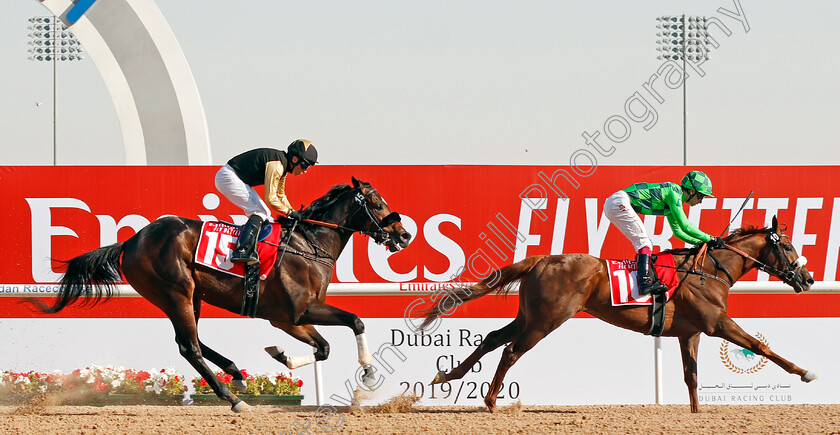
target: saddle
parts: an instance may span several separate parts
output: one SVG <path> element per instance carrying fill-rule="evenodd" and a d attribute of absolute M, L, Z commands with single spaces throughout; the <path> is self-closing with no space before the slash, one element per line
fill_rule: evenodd
<path fill-rule="evenodd" d="M 659 336 L 664 328 L 665 305 L 674 292 L 678 284 L 678 280 L 673 255 L 653 255 L 652 260 L 654 265 L 651 269 L 651 278 L 665 285 L 667 290 L 644 295 L 639 295 L 636 289 L 636 262 L 632 260 L 607 260 L 609 269 L 612 301 L 612 306 L 637 305 L 650 305 L 651 326 L 646 335 Z"/>
<path fill-rule="evenodd" d="M 245 264 L 244 287 L 243 298 L 240 315 L 247 316 L 252 318 L 256 316 L 256 312 L 259 299 L 259 279 L 261 267 L 260 261 L 259 263 Z M 257 244 L 264 241 L 274 232 L 274 228 L 270 222 L 264 221 L 260 229 L 257 239 Z M 278 237 L 282 236 L 282 231 L 291 223 L 290 229 L 288 232 L 290 238 L 297 223 L 297 220 L 285 220 L 279 223 L 278 228 L 281 234 Z M 282 253 L 277 261 L 278 266 L 279 265 L 285 253 L 285 248 Z M 280 245 L 287 246 L 289 242 L 288 238 Z"/>
<path fill-rule="evenodd" d="M 257 250 L 261 261 L 253 264 L 237 263 L 231 263 L 227 261 L 231 251 L 231 244 L 241 227 L 224 222 L 205 222 L 202 226 L 201 234 L 194 258 L 197 264 L 243 278 L 245 288 L 240 315 L 254 317 L 259 295 L 259 280 L 266 278 L 271 271 L 277 258 L 278 251 L 277 247 L 281 238 L 281 228 L 278 224 L 264 223 L 258 233 L 258 237 Z"/>

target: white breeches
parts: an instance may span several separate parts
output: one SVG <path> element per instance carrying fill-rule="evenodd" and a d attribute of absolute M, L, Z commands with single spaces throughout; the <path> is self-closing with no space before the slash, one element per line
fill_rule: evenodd
<path fill-rule="evenodd" d="M 271 214 L 269 209 L 253 188 L 241 180 L 230 166 L 226 164 L 217 173 L 215 177 L 215 184 L 217 189 L 229 200 L 238 207 L 242 208 L 248 218 L 253 215 L 258 215 L 265 220 L 269 218 Z"/>
<path fill-rule="evenodd" d="M 654 248 L 642 221 L 638 214 L 633 210 L 629 195 L 623 191 L 618 191 L 612 195 L 605 201 L 604 212 L 609 221 L 619 229 L 622 234 L 630 240 L 637 253 L 643 247 Z"/>

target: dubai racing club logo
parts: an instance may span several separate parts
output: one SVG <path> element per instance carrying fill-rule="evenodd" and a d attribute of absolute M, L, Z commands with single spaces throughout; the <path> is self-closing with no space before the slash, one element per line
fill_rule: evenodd
<path fill-rule="evenodd" d="M 738 374 L 751 374 L 759 371 L 766 365 L 768 361 L 765 357 L 756 355 L 753 351 L 735 346 L 730 350 L 730 343 L 724 340 L 721 344 L 719 353 L 721 361 L 731 371 Z M 769 343 L 762 334 L 758 333 L 755 335 L 761 343 L 769 347 Z"/>

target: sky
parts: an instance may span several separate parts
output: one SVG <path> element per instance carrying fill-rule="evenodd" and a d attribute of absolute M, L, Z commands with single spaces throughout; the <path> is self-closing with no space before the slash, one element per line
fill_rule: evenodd
<path fill-rule="evenodd" d="M 285 147 L 297 137 L 315 142 L 323 164 L 475 164 L 566 165 L 583 148 L 605 165 L 682 165 L 685 127 L 688 165 L 840 164 L 835 126 L 840 118 L 840 64 L 832 51 L 840 45 L 840 1 L 739 1 L 749 29 L 720 10 L 737 11 L 735 0 L 673 1 L 435 1 L 413 2 L 381 1 L 197 1 L 156 0 L 192 68 L 207 118 L 213 164 L 223 164 L 232 156 L 255 147 Z M 0 15 L 0 129 L 0 165 L 51 165 L 53 160 L 53 65 L 27 60 L 27 18 L 48 14 L 37 0 L 11 0 Z M 59 64 L 57 77 L 58 165 L 120 165 L 126 163 L 115 109 L 95 65 L 88 60 Z M 686 82 L 687 124 L 683 125 L 683 89 L 661 88 L 659 103 L 642 86 L 663 64 L 657 57 L 656 16 L 683 14 L 719 17 L 732 34 L 714 33 L 720 45 L 702 66 L 704 77 L 693 73 Z M 605 123 L 621 136 L 622 128 L 614 116 L 629 117 L 624 106 L 637 92 L 648 100 L 651 115 L 642 122 L 630 121 L 624 140 L 616 143 L 605 136 Z M 583 134 L 597 133 L 602 150 L 586 144 Z M 629 107 L 638 114 L 644 108 L 638 100 Z"/>

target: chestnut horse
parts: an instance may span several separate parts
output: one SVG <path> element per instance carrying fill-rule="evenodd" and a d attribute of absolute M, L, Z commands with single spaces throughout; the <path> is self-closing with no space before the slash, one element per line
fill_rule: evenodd
<path fill-rule="evenodd" d="M 525 353 L 556 328 L 579 312 L 585 312 L 616 326 L 643 333 L 649 330 L 651 323 L 647 306 L 611 306 L 610 279 L 606 261 L 584 254 L 533 256 L 495 271 L 475 286 L 452 289 L 452 296 L 465 303 L 495 291 L 506 294 L 514 283 L 519 282 L 519 308 L 517 316 L 510 324 L 489 334 L 469 357 L 448 373 L 439 372 L 432 383 L 441 383 L 462 378 L 482 356 L 505 344 L 509 344 L 504 350 L 485 402 L 491 413 L 496 409 L 496 399 L 507 371 Z M 694 263 L 699 251 L 702 258 L 707 246 L 673 251 L 680 279 L 679 287 L 666 307 L 663 335 L 678 337 L 683 361 L 684 379 L 688 389 L 692 412 L 699 412 L 697 389 L 697 356 L 700 334 L 719 337 L 769 359 L 789 373 L 798 375 L 804 383 L 814 380 L 817 374 L 802 369 L 781 357 L 739 327 L 727 314 L 727 299 L 731 285 L 754 267 L 763 270 L 792 286 L 797 293 L 808 290 L 814 281 L 804 265 L 806 259 L 798 255 L 774 216 L 771 228 L 758 229 L 752 228 L 736 230 L 726 238 L 724 247 L 714 250 L 713 259 Z M 426 328 L 446 311 L 443 306 L 444 299 L 425 313 L 426 318 L 420 328 Z"/>
<path fill-rule="evenodd" d="M 234 363 L 203 344 L 198 338 L 197 327 L 202 301 L 238 314 L 243 300 L 244 287 L 242 278 L 195 264 L 194 258 L 203 222 L 171 216 L 154 221 L 127 240 L 83 254 L 67 262 L 67 268 L 60 285 L 57 299 L 51 307 L 36 298 L 26 300 L 44 312 L 55 313 L 79 300 L 96 303 L 111 297 L 123 274 L 126 280 L 138 293 L 163 311 L 173 324 L 180 353 L 210 385 L 218 397 L 229 402 L 236 413 L 250 407 L 221 383 L 205 362 L 205 358 L 232 376 L 238 389 L 244 393 L 244 378 Z M 266 347 L 268 353 L 291 369 L 327 358 L 330 346 L 312 325 L 342 325 L 351 328 L 356 336 L 360 363 L 364 369 L 363 380 L 373 382 L 373 372 L 362 321 L 355 315 L 325 303 L 326 292 L 337 258 L 354 232 L 363 232 L 393 252 L 408 246 L 411 235 L 403 228 L 397 213 L 392 213 L 385 201 L 371 185 L 353 178 L 352 185 L 336 185 L 302 212 L 304 219 L 291 236 L 282 238 L 288 241 L 282 263 L 276 265 L 260 286 L 256 316 L 316 349 L 313 354 L 288 358 L 278 346 Z"/>

